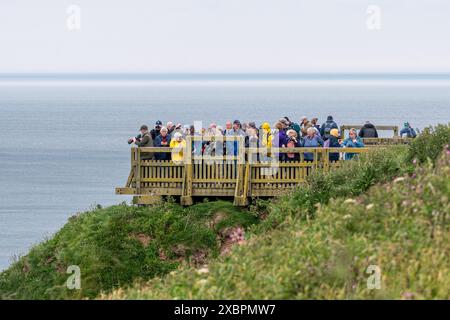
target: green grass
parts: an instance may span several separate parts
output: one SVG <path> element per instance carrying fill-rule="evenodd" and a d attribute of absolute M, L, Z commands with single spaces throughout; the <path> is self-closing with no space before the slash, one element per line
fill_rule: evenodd
<path fill-rule="evenodd" d="M 98 209 L 73 216 L 65 226 L 51 239 L 36 246 L 25 256 L 0 275 L 0 299 L 46 299 L 95 298 L 100 291 L 108 291 L 114 288 L 125 287 L 138 280 L 147 280 L 156 276 L 162 276 L 175 269 L 183 262 L 194 264 L 201 264 L 207 259 L 218 255 L 220 247 L 220 232 L 230 226 L 240 226 L 245 227 L 256 222 L 255 217 L 227 202 L 220 201 L 212 203 L 202 203 L 183 210 L 181 206 L 171 203 L 166 203 L 152 207 L 139 207 L 120 205 L 102 209 Z M 65 284 L 69 275 L 65 272 L 70 265 L 80 266 L 81 276 L 81 290 L 68 290 Z"/>
<path fill-rule="evenodd" d="M 148 283 L 129 290 L 116 292 L 107 298 L 146 299 L 370 299 L 375 298 L 398 299 L 450 299 L 450 234 L 449 230 L 450 194 L 450 155 L 445 155 L 436 168 L 430 166 L 416 170 L 415 176 L 406 175 L 391 182 L 375 186 L 359 197 L 333 199 L 326 205 L 318 206 L 313 219 L 303 219 L 299 216 L 288 218 L 282 226 L 250 238 L 243 244 L 235 247 L 229 256 L 211 262 L 208 267 L 200 272 L 194 268 L 184 267 L 163 278 L 155 278 Z M 373 264 L 381 269 L 381 289 L 371 289 L 367 287 L 368 269 Z"/>
<path fill-rule="evenodd" d="M 36 246 L 0 275 L 0 299 L 47 299 L 96 298 L 101 292 L 104 297 L 125 298 L 289 298 L 391 298 L 414 297 L 421 298 L 448 297 L 448 205 L 448 161 L 434 167 L 437 156 L 450 141 L 450 126 L 439 126 L 427 130 L 408 147 L 403 146 L 377 150 L 346 163 L 340 168 L 329 173 L 317 173 L 308 178 L 307 184 L 287 195 L 270 201 L 257 201 L 247 210 L 235 208 L 230 202 L 212 201 L 185 208 L 170 202 L 148 207 L 120 205 L 75 215 L 53 238 Z M 234 247 L 230 255 L 218 255 L 230 236 L 230 227 L 247 228 L 245 244 Z M 367 275 L 365 271 L 369 264 L 381 265 L 384 289 L 368 291 L 365 285 Z M 65 270 L 71 265 L 78 265 L 81 270 L 81 290 L 68 290 L 65 285 L 68 275 Z M 405 179 L 395 184 L 391 181 L 400 176 Z M 208 269 L 197 269 L 205 263 L 209 264 Z"/>

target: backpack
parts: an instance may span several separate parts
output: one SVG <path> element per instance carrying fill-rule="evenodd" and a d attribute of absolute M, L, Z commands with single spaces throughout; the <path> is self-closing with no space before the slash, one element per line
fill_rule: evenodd
<path fill-rule="evenodd" d="M 323 127 L 324 136 L 325 135 L 330 134 L 331 130 L 334 126 L 334 122 L 326 122 Z"/>

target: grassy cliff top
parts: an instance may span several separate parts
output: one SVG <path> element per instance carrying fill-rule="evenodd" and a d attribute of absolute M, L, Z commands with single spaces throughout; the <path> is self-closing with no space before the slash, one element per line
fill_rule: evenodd
<path fill-rule="evenodd" d="M 256 201 L 246 211 L 224 201 L 212 201 L 185 208 L 170 201 L 146 208 L 124 205 L 100 208 L 71 217 L 65 226 L 50 239 L 37 245 L 0 275 L 0 299 L 63 299 L 104 297 L 115 298 L 366 298 L 378 297 L 399 298 L 449 298 L 448 198 L 449 194 L 448 150 L 437 166 L 433 165 L 446 145 L 450 144 L 450 126 L 443 125 L 425 131 L 408 147 L 394 147 L 376 150 L 355 160 L 345 162 L 340 168 L 329 173 L 318 172 L 309 177 L 307 183 L 291 193 L 271 201 Z M 365 285 L 368 265 L 380 266 L 382 276 L 382 289 L 368 291 Z M 66 285 L 69 266 L 79 266 L 81 274 L 81 289 L 69 290 Z"/>

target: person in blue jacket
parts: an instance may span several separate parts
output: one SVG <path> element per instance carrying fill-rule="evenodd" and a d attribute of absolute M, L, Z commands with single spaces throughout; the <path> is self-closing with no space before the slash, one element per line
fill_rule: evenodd
<path fill-rule="evenodd" d="M 324 142 L 321 137 L 317 134 L 316 129 L 313 127 L 309 127 L 307 130 L 307 134 L 304 138 L 304 140 L 303 147 L 308 148 L 313 148 L 322 147 L 324 146 Z M 309 162 L 314 161 L 314 154 L 312 153 L 305 153 L 304 156 L 305 161 Z"/>
<path fill-rule="evenodd" d="M 353 128 L 351 128 L 349 133 L 349 137 L 342 142 L 342 147 L 353 148 L 360 148 L 364 147 L 364 143 L 363 143 L 361 138 L 357 136 L 357 130 Z M 346 153 L 345 156 L 345 160 L 349 160 L 353 158 L 357 154 L 353 153 Z"/>
<path fill-rule="evenodd" d="M 410 126 L 409 122 L 405 122 L 403 127 L 400 132 L 400 137 L 404 137 L 405 136 L 408 138 L 415 138 L 417 134 L 416 133 L 414 129 Z"/>
<path fill-rule="evenodd" d="M 166 147 L 170 147 L 171 137 L 172 136 L 168 133 L 168 129 L 166 127 L 162 127 L 160 130 L 160 134 L 156 137 L 155 143 L 155 147 L 159 147 L 162 148 Z M 161 152 L 155 154 L 155 158 L 158 160 L 170 160 L 171 158 L 171 153 L 169 152 Z"/>

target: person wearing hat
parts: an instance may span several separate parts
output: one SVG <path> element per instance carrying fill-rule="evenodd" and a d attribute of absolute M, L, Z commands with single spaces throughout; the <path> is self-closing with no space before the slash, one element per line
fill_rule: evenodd
<path fill-rule="evenodd" d="M 336 128 L 332 129 L 331 128 L 330 134 L 327 141 L 325 141 L 324 147 L 335 148 L 340 148 L 341 146 L 339 142 L 340 135 L 338 129 L 334 129 Z M 339 153 L 330 153 L 329 156 L 329 160 L 333 162 L 335 162 L 339 160 Z"/>
<path fill-rule="evenodd" d="M 367 120 L 360 130 L 358 136 L 362 138 L 378 138 L 378 133 L 376 128 L 373 124 L 368 121 Z"/>
<path fill-rule="evenodd" d="M 415 138 L 417 135 L 414 129 L 410 126 L 409 122 L 405 122 L 403 127 L 400 132 L 400 137 L 402 137 L 402 138 L 406 136 L 408 138 Z"/>
<path fill-rule="evenodd" d="M 261 144 L 264 147 L 271 148 L 272 146 L 272 142 L 273 138 L 271 130 L 270 125 L 268 122 L 264 122 L 261 126 L 262 131 Z"/>
<path fill-rule="evenodd" d="M 156 138 L 160 133 L 161 128 L 162 126 L 162 122 L 159 120 L 157 120 L 155 124 L 155 128 L 151 130 L 150 134 L 151 134 L 152 139 L 155 140 Z"/>
<path fill-rule="evenodd" d="M 138 136 L 128 139 L 128 144 L 130 144 L 134 143 L 136 146 L 141 147 L 153 147 L 154 145 L 153 140 L 151 136 L 148 131 L 148 127 L 146 125 L 142 125 L 140 128 L 140 133 Z M 149 153 L 144 153 L 144 155 L 140 158 L 143 159 L 153 159 L 153 154 Z"/>
<path fill-rule="evenodd" d="M 302 137 L 299 137 L 297 132 L 292 129 L 290 129 L 286 131 L 287 137 L 287 143 L 286 147 L 289 148 L 296 148 L 303 147 L 304 142 Z M 283 160 L 289 162 L 295 161 L 299 161 L 300 159 L 300 154 L 298 153 L 287 153 L 284 158 Z"/>
<path fill-rule="evenodd" d="M 183 154 L 184 150 L 186 146 L 186 142 L 183 138 L 182 134 L 178 132 L 175 132 L 172 139 L 170 143 L 170 148 L 172 148 L 172 150 L 171 157 L 173 162 L 178 163 L 183 162 L 184 159 Z"/>

